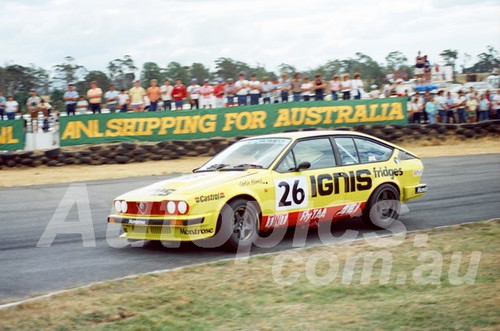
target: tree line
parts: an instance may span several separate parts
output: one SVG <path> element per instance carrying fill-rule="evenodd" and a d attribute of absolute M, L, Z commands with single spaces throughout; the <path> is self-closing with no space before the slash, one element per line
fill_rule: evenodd
<path fill-rule="evenodd" d="M 283 73 L 292 74 L 299 71 L 304 76 L 314 77 L 319 72 L 327 81 L 335 74 L 339 74 L 360 72 L 366 87 L 375 84 L 381 87 L 388 71 L 394 71 L 405 72 L 408 77 L 413 77 L 414 59 L 408 59 L 401 51 L 392 51 L 385 58 L 385 63 L 379 63 L 368 55 L 358 52 L 354 56 L 343 60 L 333 59 L 315 68 L 303 70 L 291 64 L 283 63 L 278 66 L 277 71 L 270 71 L 262 64 L 253 65 L 227 57 L 220 57 L 214 61 L 214 71 L 200 63 L 193 63 L 187 66 L 176 61 L 168 63 L 165 68 L 154 62 L 145 62 L 139 70 L 131 56 L 127 55 L 108 62 L 106 72 L 97 70 L 90 70 L 77 63 L 76 59 L 70 56 L 66 57 L 63 62 L 54 66 L 49 70 L 34 65 L 24 66 L 17 64 L 10 64 L 0 67 L 0 89 L 6 94 L 12 94 L 20 104 L 24 104 L 30 89 L 36 89 L 39 94 L 51 96 L 52 103 L 59 109 L 63 109 L 62 100 L 67 84 L 74 83 L 77 91 L 84 95 L 89 87 L 91 81 L 97 81 L 99 86 L 105 91 L 112 82 L 118 89 L 131 87 L 135 79 L 141 79 L 143 86 L 147 87 L 151 79 L 157 79 L 161 84 L 165 78 L 173 79 L 180 78 L 187 85 L 192 77 L 201 80 L 205 78 L 214 79 L 220 77 L 225 78 L 236 78 L 241 72 L 248 76 L 255 73 L 260 80 L 264 76 L 268 76 L 272 80 L 276 80 Z M 442 63 L 453 66 L 455 72 L 469 73 L 490 72 L 495 68 L 500 66 L 500 59 L 498 51 L 492 46 L 487 46 L 486 51 L 477 55 L 478 62 L 470 64 L 472 56 L 466 53 L 460 54 L 457 50 L 449 49 L 443 50 L 440 54 Z M 457 64 L 458 58 L 462 58 L 462 64 Z M 430 59 L 434 63 L 439 61 Z"/>

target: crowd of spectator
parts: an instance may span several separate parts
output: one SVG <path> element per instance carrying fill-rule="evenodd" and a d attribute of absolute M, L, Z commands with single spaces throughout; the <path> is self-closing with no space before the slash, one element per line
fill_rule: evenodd
<path fill-rule="evenodd" d="M 69 84 L 63 96 L 67 116 L 91 113 L 101 113 L 104 103 L 110 113 L 120 112 L 167 111 L 189 109 L 216 108 L 274 103 L 325 100 L 325 94 L 331 101 L 370 98 L 389 97 L 394 94 L 408 97 L 408 118 L 411 123 L 429 123 L 442 122 L 465 123 L 500 118 L 500 91 L 494 97 L 488 92 L 480 94 L 471 87 L 468 93 L 458 92 L 458 97 L 442 90 L 435 96 L 428 91 L 422 94 L 417 91 L 412 97 L 402 83 L 403 79 L 388 80 L 381 91 L 375 84 L 370 87 L 371 91 L 366 94 L 360 73 L 355 73 L 352 78 L 347 73 L 341 76 L 335 75 L 327 83 L 319 73 L 311 80 L 307 77 L 302 78 L 300 73 L 296 73 L 290 78 L 284 73 L 278 81 L 272 81 L 265 75 L 260 82 L 254 73 L 248 81 L 244 74 L 240 74 L 237 80 L 219 78 L 215 83 L 205 78 L 200 86 L 194 77 L 186 87 L 180 79 L 176 79 L 173 85 L 167 78 L 160 87 L 156 79 L 151 80 L 147 89 L 143 88 L 139 80 L 135 81 L 132 88 L 118 90 L 111 84 L 105 94 L 95 81 L 92 81 L 86 95 L 79 95 L 73 84 Z M 36 131 L 40 112 L 44 119 L 42 129 L 46 132 L 52 106 L 45 100 L 37 95 L 36 90 L 30 90 L 30 96 L 26 102 L 26 108 L 30 117 L 31 128 Z M 0 90 L 0 119 L 12 120 L 20 109 L 19 103 L 10 94 L 6 99 Z M 421 57 L 419 51 L 416 66 L 415 76 L 417 80 L 426 81 L 429 73 L 426 56 Z"/>

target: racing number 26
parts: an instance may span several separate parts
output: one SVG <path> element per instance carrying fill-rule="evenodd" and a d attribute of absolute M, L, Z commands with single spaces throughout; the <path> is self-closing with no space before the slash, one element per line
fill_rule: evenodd
<path fill-rule="evenodd" d="M 303 177 L 296 177 L 292 178 L 286 178 L 279 180 L 275 181 L 276 189 L 276 209 L 284 209 L 300 207 L 307 205 L 307 192 L 306 179 Z"/>

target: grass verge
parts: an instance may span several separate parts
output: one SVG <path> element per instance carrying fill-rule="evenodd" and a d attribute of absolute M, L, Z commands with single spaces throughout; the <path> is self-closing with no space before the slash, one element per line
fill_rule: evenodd
<path fill-rule="evenodd" d="M 111 281 L 72 291 L 0 311 L 0 330 L 73 329 L 122 330 L 167 329 L 309 329 L 473 329 L 498 330 L 500 326 L 500 267 L 498 260 L 500 253 L 500 221 L 471 224 L 410 234 L 397 246 L 382 248 L 376 246 L 387 245 L 391 239 L 378 239 L 373 243 L 361 242 L 312 248 L 251 258 L 237 263 L 226 261 L 190 267 L 167 273 L 150 274 L 118 281 Z M 457 263 L 452 261 L 459 251 L 462 255 L 457 278 L 450 272 Z M 371 277 L 367 280 L 362 267 L 373 262 Z M 362 258 L 351 270 L 347 264 L 356 258 Z M 479 266 L 474 276 L 474 262 L 480 252 Z M 389 260 L 389 274 L 381 272 Z M 455 286 L 456 280 L 466 282 Z M 292 280 L 287 286 L 283 280 Z M 336 264 L 340 269 L 334 274 Z"/>

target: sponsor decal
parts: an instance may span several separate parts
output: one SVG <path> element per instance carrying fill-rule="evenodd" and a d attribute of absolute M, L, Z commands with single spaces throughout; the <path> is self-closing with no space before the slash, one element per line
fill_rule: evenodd
<path fill-rule="evenodd" d="M 204 195 L 202 195 L 195 197 L 195 202 L 198 203 L 213 201 L 218 200 L 225 198 L 225 196 L 224 192 L 220 192 L 220 193 Z"/>
<path fill-rule="evenodd" d="M 328 196 L 332 194 L 339 194 L 341 186 L 340 183 L 343 182 L 344 191 L 345 193 L 368 190 L 371 189 L 372 185 L 371 172 L 367 169 L 361 169 L 361 170 L 345 172 L 339 172 L 332 174 L 321 174 L 316 176 L 312 175 L 310 176 L 311 190 L 311 197 L 324 196 Z"/>
<path fill-rule="evenodd" d="M 308 190 L 307 181 L 306 177 L 302 176 L 297 176 L 295 177 L 281 178 L 275 179 L 275 201 L 276 205 L 275 206 L 276 210 L 284 210 L 297 208 L 306 207 L 308 203 Z"/>
<path fill-rule="evenodd" d="M 298 222 L 301 223 L 306 223 L 312 221 L 319 221 L 319 220 L 324 218 L 327 214 L 327 208 L 321 208 L 319 209 L 312 209 L 303 211 L 300 216 Z"/>
<path fill-rule="evenodd" d="M 284 226 L 288 224 L 289 215 L 287 213 L 285 214 L 277 214 L 268 216 L 267 221 L 265 227 L 268 228 L 279 226 Z"/>
<path fill-rule="evenodd" d="M 167 196 L 177 190 L 173 189 L 155 189 L 152 193 L 152 195 L 157 196 Z"/>
<path fill-rule="evenodd" d="M 128 220 L 128 224 L 139 225 L 147 225 L 147 221 L 146 220 L 130 219 Z"/>
<path fill-rule="evenodd" d="M 179 228 L 179 231 L 181 235 L 193 235 L 206 234 L 210 234 L 214 233 L 214 229 L 211 228 L 207 229 L 191 229 Z"/>
<path fill-rule="evenodd" d="M 258 179 L 244 180 L 239 182 L 239 186 L 245 187 L 247 186 L 251 186 L 259 184 L 266 184 L 268 183 L 264 183 L 262 178 Z"/>
<path fill-rule="evenodd" d="M 145 214 L 145 213 L 147 209 L 147 203 L 145 202 L 137 202 L 137 206 L 138 210 L 141 214 Z"/>
<path fill-rule="evenodd" d="M 403 175 L 403 171 L 402 168 L 400 168 L 388 169 L 387 167 L 381 168 L 381 167 L 377 169 L 374 166 L 373 171 L 376 178 L 385 177 L 389 177 L 392 179 L 393 179 L 397 176 L 401 176 Z"/>
<path fill-rule="evenodd" d="M 416 187 L 415 191 L 417 195 L 418 194 L 419 194 L 427 192 L 427 186 L 419 186 L 421 187 Z"/>
<path fill-rule="evenodd" d="M 352 215 L 357 213 L 358 212 L 361 205 L 361 203 L 351 203 L 346 205 L 343 208 L 335 214 L 335 217 L 341 216 Z"/>
<path fill-rule="evenodd" d="M 422 169 L 414 169 L 413 171 L 413 175 L 414 177 L 418 177 L 422 176 Z"/>

